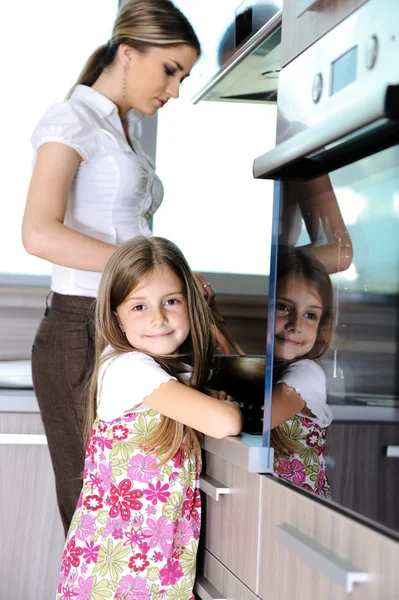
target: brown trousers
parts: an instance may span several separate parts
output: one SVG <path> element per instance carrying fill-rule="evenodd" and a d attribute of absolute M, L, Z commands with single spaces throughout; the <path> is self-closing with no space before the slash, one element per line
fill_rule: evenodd
<path fill-rule="evenodd" d="M 87 385 L 94 361 L 94 315 L 95 299 L 86 297 L 61 295 L 52 292 L 51 304 L 46 309 L 35 338 L 32 353 L 32 368 L 34 388 L 39 406 L 54 470 L 58 505 L 65 531 L 67 532 L 81 491 L 85 452 L 84 432 L 87 408 Z"/>

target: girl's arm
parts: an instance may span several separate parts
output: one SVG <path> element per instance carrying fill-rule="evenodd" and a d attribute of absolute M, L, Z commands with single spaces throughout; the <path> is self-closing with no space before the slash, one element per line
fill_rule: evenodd
<path fill-rule="evenodd" d="M 56 142 L 47 142 L 39 148 L 34 169 L 31 180 L 22 225 L 22 236 L 23 244 L 27 252 L 46 260 L 59 265 L 87 271 L 102 272 L 108 260 L 117 247 L 73 230 L 63 224 L 70 187 L 81 158 L 75 150 L 64 144 Z"/>
<path fill-rule="evenodd" d="M 146 405 L 164 415 L 209 436 L 220 439 L 225 437 L 239 435 L 243 424 L 243 418 L 240 410 L 235 405 L 222 402 L 174 380 L 163 383 L 163 384 L 143 400 Z"/>
<path fill-rule="evenodd" d="M 307 409 L 306 404 L 302 397 L 291 387 L 283 383 L 279 383 L 273 387 L 272 400 L 271 429 L 273 429 L 279 425 L 290 419 L 300 412 L 312 416 L 312 412 Z"/>

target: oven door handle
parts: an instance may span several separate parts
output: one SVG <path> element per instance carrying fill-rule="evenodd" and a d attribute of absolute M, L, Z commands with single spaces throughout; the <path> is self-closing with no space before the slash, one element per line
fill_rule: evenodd
<path fill-rule="evenodd" d="M 272 150 L 255 159 L 253 166 L 254 178 L 281 180 L 287 179 L 302 180 L 312 179 L 350 164 L 394 145 L 399 142 L 399 85 L 394 85 L 372 91 L 363 105 L 353 103 L 340 113 L 315 126 L 305 130 L 279 144 Z"/>

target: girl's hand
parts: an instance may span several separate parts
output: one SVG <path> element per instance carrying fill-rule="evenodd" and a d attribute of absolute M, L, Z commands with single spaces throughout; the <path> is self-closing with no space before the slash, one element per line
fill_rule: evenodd
<path fill-rule="evenodd" d="M 210 396 L 223 402 L 227 402 L 233 404 L 238 407 L 240 408 L 240 404 L 224 391 L 217 391 L 209 389 L 207 391 Z"/>

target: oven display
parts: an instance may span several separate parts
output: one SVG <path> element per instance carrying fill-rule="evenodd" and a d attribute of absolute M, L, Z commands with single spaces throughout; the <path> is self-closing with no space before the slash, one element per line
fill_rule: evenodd
<path fill-rule="evenodd" d="M 332 77 L 331 94 L 334 94 L 356 80 L 358 56 L 358 47 L 356 46 L 332 63 Z"/>

